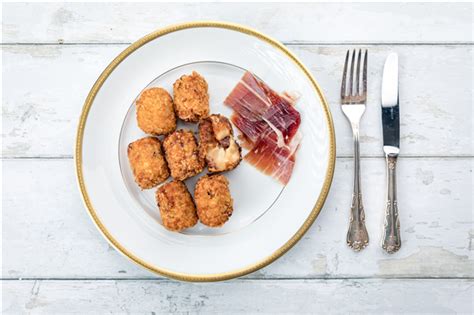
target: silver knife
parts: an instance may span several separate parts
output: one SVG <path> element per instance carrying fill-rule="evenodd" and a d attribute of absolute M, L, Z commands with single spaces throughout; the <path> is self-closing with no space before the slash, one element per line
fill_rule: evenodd
<path fill-rule="evenodd" d="M 382 241 L 382 248 L 389 253 L 394 253 L 399 250 L 401 246 L 400 227 L 397 201 L 396 172 L 397 159 L 399 152 L 400 129 L 399 120 L 399 106 L 398 83 L 398 55 L 392 52 L 387 58 L 384 66 L 382 86 L 382 99 L 381 103 L 382 107 L 383 145 L 383 149 L 386 157 L 387 167 L 388 192 L 385 212 L 384 229 Z"/>

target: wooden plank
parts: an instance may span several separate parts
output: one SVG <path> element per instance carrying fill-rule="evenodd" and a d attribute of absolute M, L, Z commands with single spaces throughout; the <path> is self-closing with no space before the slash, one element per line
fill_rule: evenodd
<path fill-rule="evenodd" d="M 286 314 L 327 313 L 336 314 L 359 313 L 429 313 L 433 314 L 448 313 L 472 313 L 473 280 L 298 280 L 274 281 L 269 280 L 251 281 L 232 281 L 209 284 L 193 284 L 171 281 L 82 281 L 3 281 L 4 299 L 3 314 L 33 313 L 38 314 L 58 314 L 69 313 L 92 314 L 117 313 L 185 314 L 194 313 L 230 314 L 245 313 Z"/>
<path fill-rule="evenodd" d="M 411 42 L 472 42 L 471 31 L 473 25 L 471 4 L 434 3 L 430 4 L 404 3 L 301 3 L 297 4 L 287 3 L 179 3 L 174 4 L 156 3 L 58 3 L 52 4 L 10 3 L 3 6 L 3 43 L 10 43 L 75 43 L 132 42 L 152 31 L 168 25 L 193 20 L 218 20 L 235 22 L 257 29 L 280 40 L 289 42 L 302 41 L 323 43 L 360 42 L 404 43 Z"/>
<path fill-rule="evenodd" d="M 337 162 L 333 185 L 323 210 L 313 226 L 299 243 L 288 253 L 273 264 L 248 276 L 252 278 L 312 278 L 383 277 L 474 277 L 472 198 L 472 176 L 473 158 L 402 158 L 399 162 L 399 204 L 401 219 L 403 246 L 399 253 L 389 256 L 381 250 L 379 243 L 381 237 L 385 194 L 385 166 L 382 158 L 369 158 L 361 160 L 362 180 L 368 230 L 371 238 L 370 246 L 361 253 L 353 253 L 344 242 L 347 229 L 352 186 L 352 159 L 340 158 Z M 150 273 L 141 269 L 121 256 L 107 244 L 90 220 L 83 206 L 76 184 L 72 160 L 15 160 L 3 160 L 4 189 L 3 194 L 3 277 L 12 279 L 25 278 L 133 278 L 137 277 L 156 278 Z"/>
<path fill-rule="evenodd" d="M 474 151 L 472 144 L 472 120 L 466 118 L 472 117 L 472 46 L 381 46 L 368 46 L 370 52 L 369 95 L 368 106 L 361 125 L 361 152 L 363 156 L 381 156 L 380 86 L 383 63 L 389 52 L 396 51 L 400 56 L 401 144 L 403 156 L 472 156 Z M 4 80 L 3 109 L 3 156 L 8 157 L 45 157 L 72 156 L 76 126 L 82 106 L 88 92 L 100 73 L 126 45 L 94 45 L 62 46 L 58 45 L 22 46 L 3 46 L 3 76 Z M 352 138 L 348 123 L 339 108 L 339 87 L 345 52 L 352 46 L 296 45 L 290 47 L 308 66 L 319 82 L 330 104 L 337 132 L 337 151 L 339 156 L 350 156 L 352 152 Z M 448 81 L 451 88 L 445 88 Z"/>
<path fill-rule="evenodd" d="M 90 89 L 99 75 L 107 65 L 124 47 L 120 46 L 71 47 L 51 46 L 10 46 L 2 47 L 3 57 L 3 126 L 2 132 L 4 157 L 41 156 L 55 156 L 72 155 L 76 129 L 83 103 Z"/>

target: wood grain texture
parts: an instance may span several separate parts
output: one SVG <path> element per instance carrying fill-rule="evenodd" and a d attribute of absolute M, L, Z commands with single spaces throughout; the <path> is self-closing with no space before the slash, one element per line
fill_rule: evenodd
<path fill-rule="evenodd" d="M 426 5 L 422 4 L 376 3 L 354 4 L 302 3 L 298 4 L 270 3 L 257 4 L 247 3 L 236 4 L 226 3 L 186 3 L 176 4 L 154 3 L 104 3 L 91 5 L 85 3 L 27 4 L 4 4 L 3 23 L 3 43 L 116 43 L 131 42 L 154 30 L 172 24 L 197 20 L 215 20 L 230 21 L 252 27 L 283 41 L 290 42 L 299 42 L 303 41 L 323 43 L 366 42 L 388 43 L 427 42 L 472 42 L 473 11 L 471 3 L 459 4 L 443 3 Z"/>
<path fill-rule="evenodd" d="M 472 46 L 392 46 L 378 45 L 369 47 L 369 94 L 367 110 L 361 124 L 361 156 L 382 156 L 382 134 L 380 118 L 380 85 L 384 60 L 390 52 L 396 51 L 400 56 L 401 154 L 405 156 L 472 156 L 474 152 L 472 138 L 472 116 Z M 75 46 L 43 45 L 11 46 L 2 46 L 3 54 L 3 153 L 4 157 L 53 157 L 72 156 L 75 131 L 84 100 L 96 79 L 109 62 L 124 49 L 126 45 L 83 45 Z M 350 46 L 293 45 L 289 48 L 295 52 L 310 69 L 320 84 L 329 102 L 333 114 L 337 140 L 337 152 L 339 156 L 352 156 L 352 136 L 349 125 L 339 107 L 339 88 L 345 53 Z"/>
<path fill-rule="evenodd" d="M 256 281 L 242 280 L 209 284 L 194 284 L 164 281 L 136 281 L 3 281 L 2 285 L 6 299 L 3 305 L 3 314 L 33 313 L 38 314 L 64 314 L 65 310 L 69 313 L 92 314 L 114 313 L 181 314 L 197 313 L 228 314 L 242 313 L 289 314 L 327 313 L 342 314 L 357 312 L 374 314 L 387 313 L 426 313 L 430 314 L 451 313 L 471 313 L 473 309 L 472 301 L 473 287 L 473 280 L 444 280 L 435 282 L 431 280 L 298 280 L 273 281 L 269 280 Z"/>
<path fill-rule="evenodd" d="M 471 189 L 473 160 L 469 158 L 442 159 L 432 158 L 421 158 L 399 159 L 399 204 L 403 245 L 401 251 L 390 256 L 380 249 L 385 192 L 385 168 L 383 158 L 370 158 L 362 160 L 364 202 L 371 241 L 369 247 L 360 253 L 354 253 L 345 245 L 352 185 L 352 160 L 343 158 L 337 161 L 334 181 L 326 203 L 319 217 L 304 238 L 287 254 L 273 264 L 249 276 L 253 278 L 292 278 L 403 277 L 474 277 L 473 245 L 474 233 L 473 227 Z M 121 256 L 107 244 L 86 213 L 76 186 L 72 160 L 36 160 L 4 160 L 4 175 L 9 184 L 4 187 L 3 204 L 3 219 L 6 223 L 3 233 L 3 249 L 8 255 L 3 256 L 3 276 L 7 278 L 123 278 L 146 277 L 154 278 L 154 275 L 136 266 Z"/>
<path fill-rule="evenodd" d="M 152 313 L 376 313 L 474 313 L 473 198 L 474 135 L 472 103 L 473 79 L 473 5 L 446 3 L 343 3 L 254 4 L 222 3 L 7 3 L 2 5 L 2 168 L 2 285 L 2 312 L 6 314 L 31 313 L 57 314 Z M 308 66 L 319 82 L 330 103 L 336 129 L 338 157 L 333 185 L 323 210 L 313 226 L 296 246 L 273 264 L 241 279 L 213 284 L 191 284 L 166 280 L 142 269 L 121 256 L 104 240 L 87 215 L 76 186 L 72 156 L 76 125 L 87 93 L 106 65 L 133 41 L 161 27 L 191 20 L 224 20 L 250 26 L 285 43 Z M 369 104 L 362 122 L 361 140 L 363 184 L 364 200 L 371 243 L 367 249 L 357 254 L 348 249 L 344 241 L 349 216 L 352 170 L 352 148 L 349 126 L 338 107 L 338 95 L 343 59 L 347 48 L 369 48 Z M 384 59 L 392 50 L 400 54 L 401 144 L 402 156 L 399 162 L 399 192 L 403 245 L 401 251 L 389 257 L 380 248 L 385 188 L 385 168 L 381 150 L 381 133 L 379 105 L 381 72 Z"/>

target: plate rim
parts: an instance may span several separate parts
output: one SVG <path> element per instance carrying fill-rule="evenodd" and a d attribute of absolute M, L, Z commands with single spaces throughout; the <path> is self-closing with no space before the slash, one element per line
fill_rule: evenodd
<path fill-rule="evenodd" d="M 154 273 L 178 280 L 194 282 L 206 282 L 221 281 L 243 276 L 258 270 L 270 264 L 283 255 L 299 241 L 316 219 L 320 212 L 328 195 L 334 174 L 336 154 L 336 148 L 334 126 L 328 103 L 319 85 L 310 72 L 296 56 L 280 42 L 249 27 L 234 23 L 218 21 L 194 21 L 176 24 L 159 29 L 141 38 L 130 45 L 117 56 L 113 60 L 100 75 L 92 87 L 84 103 L 77 128 L 74 154 L 76 178 L 84 205 L 93 222 L 104 237 L 117 251 L 138 265 Z M 220 28 L 238 32 L 255 37 L 271 45 L 282 52 L 299 67 L 311 83 L 321 102 L 329 131 L 329 159 L 325 177 L 321 191 L 311 212 L 301 226 L 289 240 L 270 255 L 256 263 L 234 270 L 223 273 L 209 274 L 195 274 L 176 272 L 155 266 L 142 260 L 122 246 L 109 232 L 96 213 L 87 192 L 82 170 L 82 145 L 85 126 L 90 109 L 96 96 L 103 84 L 118 65 L 132 53 L 147 43 L 164 35 L 178 31 L 193 28 Z"/>

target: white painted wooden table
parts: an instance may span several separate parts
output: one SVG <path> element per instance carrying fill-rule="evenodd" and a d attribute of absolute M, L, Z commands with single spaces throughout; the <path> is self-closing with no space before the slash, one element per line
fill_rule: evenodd
<path fill-rule="evenodd" d="M 120 4 L 10 4 L 3 4 L 3 103 L 3 157 L 2 309 L 4 313 L 146 313 L 227 313 L 394 312 L 473 313 L 474 242 L 473 207 L 473 71 L 472 4 Z M 250 26 L 282 41 L 306 63 L 321 85 L 331 105 L 337 136 L 337 166 L 330 194 L 322 212 L 309 232 L 290 252 L 270 266 L 240 279 L 218 283 L 191 284 L 164 279 L 139 268 L 112 249 L 97 231 L 85 211 L 76 185 L 72 157 L 76 124 L 86 95 L 99 74 L 111 60 L 131 42 L 156 29 L 171 24 L 195 19 L 232 21 Z M 364 198 L 371 243 L 362 253 L 354 253 L 345 244 L 351 194 L 352 150 L 350 129 L 338 106 L 338 93 L 343 60 L 346 50 L 355 47 L 369 48 L 369 102 L 362 126 L 361 145 Z M 401 142 L 402 154 L 399 164 L 399 196 L 403 245 L 401 251 L 389 257 L 379 247 L 385 190 L 385 172 L 382 154 L 379 100 L 382 65 L 391 50 L 400 55 Z"/>

